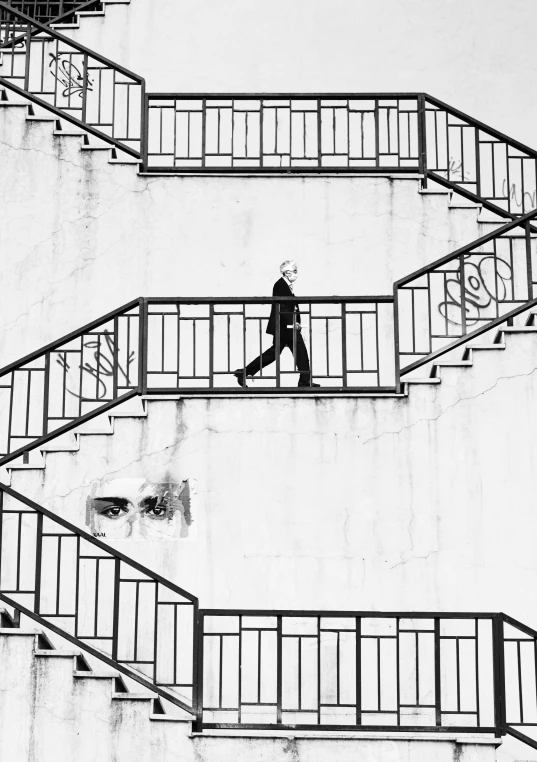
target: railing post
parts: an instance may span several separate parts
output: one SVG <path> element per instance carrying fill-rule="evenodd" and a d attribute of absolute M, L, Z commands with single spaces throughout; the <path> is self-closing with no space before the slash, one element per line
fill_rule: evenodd
<path fill-rule="evenodd" d="M 276 357 L 276 387 L 280 387 L 280 334 L 280 303 L 276 302 L 276 314 L 275 337 L 274 341 Z"/>
<path fill-rule="evenodd" d="M 117 662 L 118 654 L 119 615 L 120 583 L 120 571 L 121 571 L 119 558 L 116 558 L 114 564 L 114 587 L 113 610 L 113 624 L 112 647 L 112 659 Z"/>
<path fill-rule="evenodd" d="M 37 518 L 36 541 L 35 564 L 35 584 L 34 607 L 34 612 L 39 615 L 40 613 L 41 574 L 42 562 L 42 549 L 43 527 L 43 515 L 39 512 Z"/>
<path fill-rule="evenodd" d="M 527 296 L 527 300 L 531 300 L 533 297 L 533 286 L 532 263 L 531 240 L 531 224 L 528 220 L 525 225 L 525 234 L 526 256 L 526 264 L 528 284 Z"/>
<path fill-rule="evenodd" d="M 495 736 L 499 737 L 505 734 L 506 719 L 505 710 L 505 672 L 503 614 L 499 613 L 494 615 L 492 622 L 493 634 L 493 664 L 494 698 Z"/>
<path fill-rule="evenodd" d="M 427 158 L 426 135 L 426 122 L 425 99 L 425 94 L 423 93 L 418 96 L 418 140 L 419 162 L 419 172 L 423 175 L 422 184 L 422 189 L 427 189 Z"/>
<path fill-rule="evenodd" d="M 139 303 L 139 367 L 138 392 L 144 395 L 147 391 L 147 367 L 148 345 L 148 306 L 146 298 L 140 298 Z"/>
<path fill-rule="evenodd" d="M 141 87 L 141 121 L 140 144 L 141 166 L 142 172 L 148 172 L 148 138 L 149 116 L 149 97 L 145 90 L 145 79 Z"/>
<path fill-rule="evenodd" d="M 278 614 L 277 619 L 277 724 L 282 724 L 282 616 Z"/>
<path fill-rule="evenodd" d="M 194 625 L 194 668 L 193 691 L 192 704 L 196 719 L 193 728 L 195 732 L 201 732 L 203 725 L 203 651 L 204 629 L 204 614 L 200 612 L 196 604 L 195 610 Z"/>
<path fill-rule="evenodd" d="M 440 635 L 440 618 L 435 616 L 434 623 L 434 646 L 435 684 L 435 721 L 436 727 L 442 727 L 441 701 L 441 658 Z"/>
<path fill-rule="evenodd" d="M 212 302 L 209 306 L 209 388 L 213 389 L 214 385 L 214 305 Z"/>
<path fill-rule="evenodd" d="M 460 275 L 461 297 L 460 296 L 461 304 L 461 335 L 464 336 L 467 334 L 466 316 L 466 296 L 465 279 L 464 254 L 460 254 Z"/>
<path fill-rule="evenodd" d="M 398 291 L 397 284 L 394 284 L 393 320 L 394 330 L 394 365 L 395 385 L 396 393 L 400 394 L 401 392 L 400 354 L 399 337 L 399 322 L 398 299 Z"/>

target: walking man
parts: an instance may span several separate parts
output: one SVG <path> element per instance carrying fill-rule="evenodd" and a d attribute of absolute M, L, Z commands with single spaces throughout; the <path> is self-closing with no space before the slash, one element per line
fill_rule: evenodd
<path fill-rule="evenodd" d="M 280 312 L 279 329 L 279 348 L 280 354 L 286 346 L 293 352 L 296 366 L 300 374 L 299 378 L 298 387 L 319 387 L 321 384 L 311 383 L 311 373 L 308 353 L 301 332 L 301 319 L 299 307 L 297 301 L 279 302 Z M 240 386 L 246 387 L 246 376 L 252 376 L 266 366 L 274 362 L 276 358 L 277 304 L 273 302 L 266 332 L 273 336 L 273 345 L 260 356 L 251 362 L 243 369 L 237 369 L 234 374 Z M 288 260 L 281 264 L 280 269 L 282 276 L 273 286 L 273 296 L 283 296 L 288 297 L 294 295 L 293 284 L 298 276 L 296 261 Z"/>

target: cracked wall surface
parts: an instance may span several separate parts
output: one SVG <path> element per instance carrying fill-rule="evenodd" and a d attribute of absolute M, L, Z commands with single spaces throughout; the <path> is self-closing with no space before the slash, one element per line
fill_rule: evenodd
<path fill-rule="evenodd" d="M 25 122 L 23 108 L 0 108 L 0 163 L 3 179 L 0 196 L 3 299 L 0 303 L 0 363 L 7 364 L 139 296 L 241 296 L 270 295 L 281 261 L 296 257 L 301 269 L 297 291 L 303 295 L 390 294 L 395 280 L 483 234 L 484 227 L 477 223 L 477 209 L 448 209 L 447 195 L 420 195 L 418 179 L 362 178 L 252 178 L 140 177 L 133 166 L 109 165 L 106 151 L 80 151 L 80 137 L 56 137 L 50 122 Z"/>
<path fill-rule="evenodd" d="M 537 341 L 535 334 L 507 334 L 505 350 L 476 351 L 472 368 L 442 368 L 440 385 L 413 385 L 408 398 L 210 399 L 157 400 L 148 404 L 148 418 L 117 418 L 113 436 L 83 436 L 79 453 L 47 453 L 45 470 L 13 470 L 13 487 L 83 527 L 86 497 L 94 480 L 104 477 L 147 476 L 160 481 L 165 474 L 196 479 L 198 494 L 197 535 L 192 541 L 124 542 L 119 548 L 198 595 L 203 607 L 226 607 L 383 610 L 504 611 L 535 627 L 537 521 L 533 503 L 535 463 L 537 458 L 533 424 L 536 411 Z"/>
<path fill-rule="evenodd" d="M 451 0 L 445 3 L 432 3 L 428 0 L 384 0 L 381 4 L 364 0 L 317 0 L 313 6 L 309 0 L 296 0 L 291 5 L 283 0 L 252 4 L 247 0 L 232 0 L 224 7 L 216 0 L 183 1 L 161 0 L 156 11 L 153 0 L 132 0 L 128 6 L 107 7 L 106 18 L 84 19 L 80 29 L 69 32 L 80 42 L 147 78 L 148 92 L 227 93 L 233 92 L 384 93 L 425 91 L 520 141 L 534 147 L 537 104 L 522 95 L 534 82 L 537 67 L 532 29 L 537 21 L 537 8 L 532 0 L 515 0 L 508 5 L 500 0 Z"/>

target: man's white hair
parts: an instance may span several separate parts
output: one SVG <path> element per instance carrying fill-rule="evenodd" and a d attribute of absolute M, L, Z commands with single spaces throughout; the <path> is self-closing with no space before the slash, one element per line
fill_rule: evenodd
<path fill-rule="evenodd" d="M 281 274 L 283 274 L 288 271 L 291 270 L 297 269 L 297 265 L 295 261 L 293 260 L 285 260 L 280 266 L 280 270 Z"/>

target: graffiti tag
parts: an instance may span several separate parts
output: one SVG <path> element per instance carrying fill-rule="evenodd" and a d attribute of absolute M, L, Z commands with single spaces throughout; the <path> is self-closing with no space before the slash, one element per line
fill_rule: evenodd
<path fill-rule="evenodd" d="M 129 373 L 131 365 L 135 359 L 135 350 L 131 351 L 127 358 L 125 368 L 119 360 L 115 366 L 113 359 L 104 352 L 108 350 L 109 355 L 114 356 L 114 337 L 108 332 L 104 331 L 105 351 L 98 340 L 92 340 L 84 342 L 83 349 L 94 350 L 92 359 L 78 366 L 80 370 L 95 379 L 97 385 L 95 399 L 101 400 L 112 396 L 108 394 L 108 381 L 114 378 L 114 370 L 125 379 L 127 386 L 132 384 Z M 71 370 L 66 354 L 59 354 L 56 361 L 66 371 Z M 80 399 L 82 395 L 81 391 L 74 391 L 66 386 L 66 392 Z"/>

